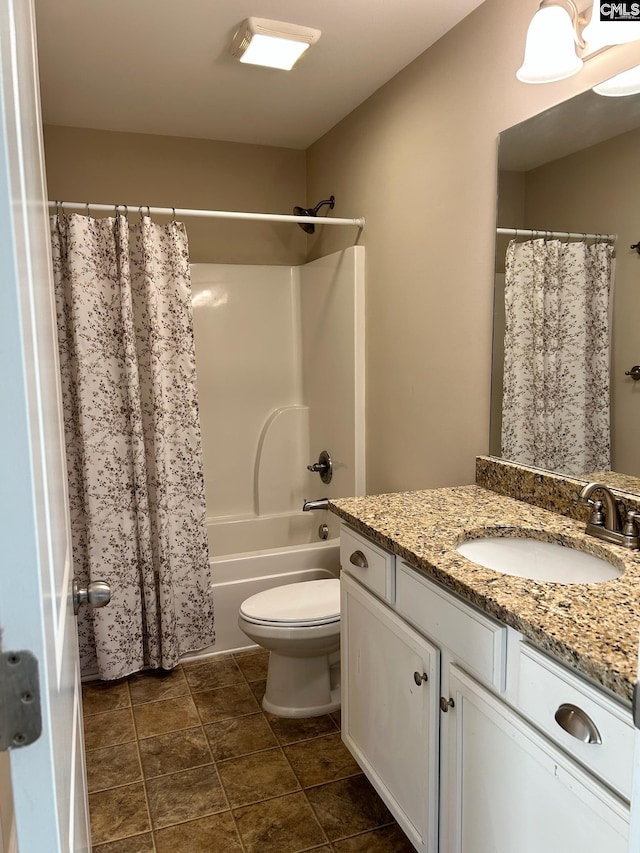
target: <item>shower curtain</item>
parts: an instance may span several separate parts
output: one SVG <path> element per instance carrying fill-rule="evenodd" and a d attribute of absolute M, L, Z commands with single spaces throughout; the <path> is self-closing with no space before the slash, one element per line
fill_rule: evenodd
<path fill-rule="evenodd" d="M 91 579 L 105 579 L 111 585 L 111 604 L 101 609 L 80 608 L 79 637 L 82 671 L 96 671 L 102 679 L 120 678 L 145 667 L 170 669 L 183 654 L 211 644 L 214 639 L 197 395 L 187 239 L 184 224 L 175 222 L 160 226 L 145 217 L 131 226 L 125 216 L 101 219 L 59 213 L 50 219 L 65 427 L 74 570 L 84 587 Z"/>
<path fill-rule="evenodd" d="M 613 248 L 610 244 L 563 243 L 557 240 L 537 239 L 521 243 L 510 242 L 506 254 L 504 365 L 502 426 L 502 456 L 510 460 L 571 475 L 610 469 L 610 310 L 611 268 Z"/>

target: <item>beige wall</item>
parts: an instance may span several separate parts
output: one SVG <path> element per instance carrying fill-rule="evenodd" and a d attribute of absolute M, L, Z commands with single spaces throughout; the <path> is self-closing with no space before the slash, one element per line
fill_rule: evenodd
<path fill-rule="evenodd" d="M 622 46 L 590 61 L 577 77 L 551 85 L 527 86 L 516 81 L 515 72 L 521 62 L 527 25 L 538 5 L 537 0 L 489 0 L 307 150 L 307 189 L 304 194 L 304 152 L 223 143 L 50 127 L 45 134 L 50 197 L 253 210 L 288 210 L 304 196 L 311 203 L 335 193 L 337 216 L 364 215 L 368 224 L 360 240 L 367 249 L 367 450 L 368 492 L 378 492 L 472 482 L 475 455 L 488 450 L 497 142 L 498 132 L 638 62 L 638 44 Z M 189 226 L 193 262 L 300 263 L 305 259 L 305 235 L 292 227 L 217 223 L 214 236 L 208 222 L 194 220 Z M 357 237 L 353 228 L 319 229 L 308 245 L 311 260 L 351 245 Z"/>
<path fill-rule="evenodd" d="M 576 78 L 548 85 L 530 87 L 517 81 L 514 73 L 521 63 L 527 26 L 538 5 L 537 0 L 489 0 L 312 146 L 307 153 L 308 199 L 329 191 L 336 194 L 340 215 L 365 215 L 368 224 L 362 238 L 367 250 L 367 433 L 368 491 L 375 492 L 467 483 L 474 479 L 474 456 L 488 450 L 490 390 L 497 135 L 502 130 L 638 62 L 638 45 L 627 45 L 590 61 Z M 326 229 L 309 242 L 312 258 L 348 245 L 353 236 L 340 229 Z"/>
<path fill-rule="evenodd" d="M 550 229 L 617 234 L 613 318 L 613 335 L 611 385 L 612 469 L 640 477 L 640 451 L 637 426 L 640 421 L 640 384 L 623 375 L 631 366 L 640 363 L 640 342 L 638 336 L 640 325 L 640 257 L 629 245 L 640 240 L 640 220 L 638 216 L 638 199 L 640 195 L 640 175 L 637 167 L 640 148 L 640 129 L 617 137 L 526 173 L 526 224 L 543 223 Z"/>
<path fill-rule="evenodd" d="M 143 204 L 189 208 L 255 211 L 280 213 L 292 211 L 293 206 L 305 204 L 305 153 L 300 150 L 193 139 L 48 126 L 45 130 L 45 152 L 49 198 L 83 202 Z M 303 231 L 290 225 L 198 219 L 187 220 L 191 261 L 197 263 L 299 264 L 306 259 L 306 236 Z"/>

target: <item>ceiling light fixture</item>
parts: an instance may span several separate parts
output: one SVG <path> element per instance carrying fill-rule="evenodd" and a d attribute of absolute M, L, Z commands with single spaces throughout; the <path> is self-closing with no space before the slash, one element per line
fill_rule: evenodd
<path fill-rule="evenodd" d="M 232 41 L 230 50 L 233 56 L 241 62 L 286 70 L 290 70 L 306 50 L 320 38 L 321 31 L 288 23 L 253 17 L 249 17 L 241 24 Z"/>
<path fill-rule="evenodd" d="M 640 93 L 640 64 L 607 80 L 593 87 L 593 91 L 600 95 L 611 97 L 618 97 L 627 96 Z"/>
<path fill-rule="evenodd" d="M 585 23 L 580 17 L 573 0 L 542 0 L 538 10 L 531 21 L 526 38 L 525 55 L 523 64 L 516 74 L 520 81 L 534 84 L 558 81 L 574 75 L 582 68 L 583 62 L 576 54 L 576 44 L 584 48 L 584 42 L 581 36 L 581 26 Z"/>

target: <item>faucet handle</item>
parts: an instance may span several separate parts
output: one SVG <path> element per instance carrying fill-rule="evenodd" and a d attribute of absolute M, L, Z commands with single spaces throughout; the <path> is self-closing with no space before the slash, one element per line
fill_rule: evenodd
<path fill-rule="evenodd" d="M 626 519 L 622 532 L 625 536 L 638 536 L 640 533 L 640 513 L 632 510 L 627 510 Z"/>
<path fill-rule="evenodd" d="M 602 526 L 605 524 L 605 517 L 603 501 L 599 500 L 595 500 L 583 501 L 592 506 L 592 512 L 589 520 L 591 524 Z"/>
<path fill-rule="evenodd" d="M 331 482 L 333 470 L 333 463 L 330 454 L 324 449 L 320 454 L 317 462 L 307 465 L 307 470 L 313 473 L 319 473 L 323 483 L 327 484 Z"/>
<path fill-rule="evenodd" d="M 597 499 L 595 500 L 581 493 L 577 499 L 577 503 L 591 507 L 591 513 L 589 519 L 589 523 L 604 527 L 605 521 L 604 505 L 602 500 Z"/>

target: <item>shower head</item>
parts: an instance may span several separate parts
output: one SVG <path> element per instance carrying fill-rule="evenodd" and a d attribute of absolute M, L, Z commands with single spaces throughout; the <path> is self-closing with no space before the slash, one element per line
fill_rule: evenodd
<path fill-rule="evenodd" d="M 335 204 L 335 198 L 332 194 L 329 199 L 320 201 L 314 208 L 307 209 L 296 205 L 293 209 L 294 216 L 316 216 L 321 207 L 325 205 L 328 205 L 330 209 L 333 209 Z M 310 223 L 298 223 L 301 228 L 307 233 L 312 234 L 315 232 L 315 225 Z"/>

